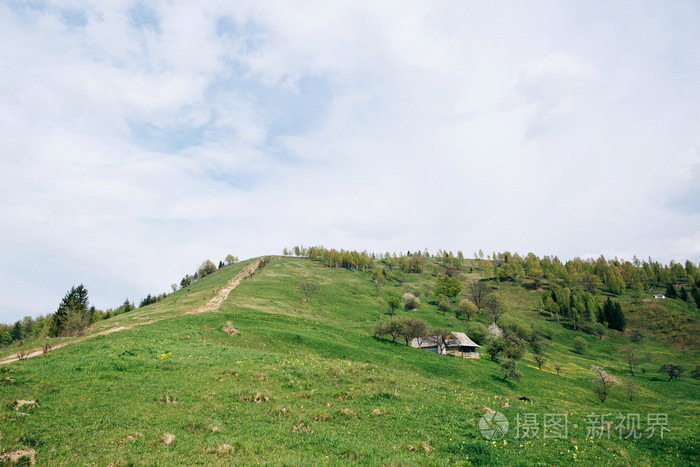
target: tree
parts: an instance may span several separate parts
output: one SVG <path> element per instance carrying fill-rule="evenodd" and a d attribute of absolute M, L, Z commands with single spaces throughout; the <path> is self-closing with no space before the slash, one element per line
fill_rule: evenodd
<path fill-rule="evenodd" d="M 232 255 L 233 254 L 228 254 L 225 259 L 226 265 L 231 265 L 239 261 L 237 257 Z M 286 252 L 285 255 L 286 256 L 287 256 Z"/>
<path fill-rule="evenodd" d="M 69 319 L 70 315 L 81 314 L 87 314 L 89 309 L 89 303 L 88 292 L 81 283 L 78 287 L 73 287 L 66 294 L 60 303 L 58 308 L 53 317 L 49 332 L 49 336 L 56 337 L 66 332 L 66 325 Z M 76 321 L 75 319 L 71 318 L 72 321 Z M 77 320 L 79 322 L 83 320 Z"/>
<path fill-rule="evenodd" d="M 300 283 L 300 289 L 305 297 L 305 303 L 309 303 L 310 298 L 316 293 L 318 289 L 318 285 L 315 283 L 305 281 Z"/>
<path fill-rule="evenodd" d="M 200 278 L 201 278 L 212 273 L 216 271 L 216 266 L 212 261 L 207 259 L 207 260 L 203 261 L 203 262 L 198 269 L 198 273 Z"/>
<path fill-rule="evenodd" d="M 576 352 L 580 354 L 583 354 L 587 346 L 586 342 L 582 337 L 578 336 L 573 339 L 573 347 Z"/>
<path fill-rule="evenodd" d="M 490 337 L 490 334 L 488 330 L 482 323 L 476 322 L 469 322 L 467 325 L 466 330 L 469 337 L 475 342 L 480 345 L 485 345 Z"/>
<path fill-rule="evenodd" d="M 579 277 L 579 282 L 585 290 L 591 293 L 595 291 L 595 289 L 599 287 L 601 283 L 600 279 L 594 274 L 587 272 L 583 272 Z"/>
<path fill-rule="evenodd" d="M 634 369 L 635 364 L 636 366 L 637 359 L 634 347 L 630 346 L 626 346 L 624 350 L 625 354 L 625 358 L 628 364 L 631 375 L 631 376 L 635 376 Z"/>
<path fill-rule="evenodd" d="M 504 352 L 507 357 L 515 360 L 519 359 L 523 356 L 526 351 L 525 341 L 516 334 L 516 333 L 509 329 L 505 329 L 503 332 L 503 337 L 505 341 L 505 347 Z"/>
<path fill-rule="evenodd" d="M 391 296 L 387 301 L 390 311 L 390 316 L 393 318 L 395 310 L 396 310 L 402 306 L 402 302 L 400 298 L 395 296 Z"/>
<path fill-rule="evenodd" d="M 535 354 L 534 357 L 539 369 L 541 370 L 542 366 L 546 361 L 546 359 L 544 355 L 540 354 Z"/>
<path fill-rule="evenodd" d="M 660 367 L 660 372 L 665 373 L 669 377 L 669 381 L 675 378 L 679 378 L 682 374 L 684 372 L 684 368 L 671 362 L 665 364 Z"/>
<path fill-rule="evenodd" d="M 388 334 L 392 337 L 392 342 L 395 342 L 397 337 L 399 337 L 399 330 L 393 320 L 389 321 L 381 320 L 375 327 L 374 333 L 376 337 L 381 337 Z"/>
<path fill-rule="evenodd" d="M 18 322 L 15 322 L 10 333 L 11 335 L 12 341 L 18 341 L 23 339 L 22 325 L 21 321 L 16 321 Z"/>
<path fill-rule="evenodd" d="M 435 337 L 437 342 L 438 352 L 441 353 L 446 347 L 447 337 L 451 332 L 448 328 L 437 327 L 439 328 L 434 328 L 427 332 L 426 335 Z"/>
<path fill-rule="evenodd" d="M 503 374 L 503 381 L 510 377 L 514 379 L 518 380 L 522 377 L 522 373 L 517 370 L 517 364 L 515 359 L 507 358 L 502 361 L 500 365 L 500 370 Z"/>
<path fill-rule="evenodd" d="M 400 335 L 405 339 L 405 344 L 408 345 L 414 339 L 426 337 L 427 327 L 425 322 L 419 319 L 406 317 L 402 317 L 397 319 L 400 331 Z"/>
<path fill-rule="evenodd" d="M 593 386 L 594 384 L 594 392 L 601 402 L 604 405 L 612 387 L 622 384 L 619 380 L 605 371 L 605 367 L 601 366 L 593 365 L 591 367 L 594 373 Z"/>
<path fill-rule="evenodd" d="M 486 347 L 486 351 L 490 356 L 492 361 L 496 361 L 499 355 L 505 351 L 506 347 L 506 340 L 502 337 L 492 337 L 489 341 Z"/>
<path fill-rule="evenodd" d="M 464 298 L 460 301 L 456 311 L 456 316 L 458 319 L 460 314 L 466 316 L 467 320 L 470 321 L 477 311 L 476 307 L 468 298 Z"/>
<path fill-rule="evenodd" d="M 473 281 L 468 285 L 467 290 L 467 294 L 468 298 L 472 301 L 477 308 L 477 312 L 480 313 L 482 309 L 485 305 L 488 296 L 493 293 L 493 289 L 487 284 L 483 282 L 479 281 Z"/>
<path fill-rule="evenodd" d="M 437 306 L 440 311 L 442 311 L 443 315 L 449 310 L 450 306 L 451 303 L 449 298 L 443 295 L 438 295 L 436 301 Z"/>
<path fill-rule="evenodd" d="M 603 308 L 603 313 L 610 329 L 614 329 L 616 330 L 623 331 L 626 323 L 626 321 L 619 302 L 611 300 L 608 296 L 605 302 Z"/>
<path fill-rule="evenodd" d="M 699 287 L 692 287 L 691 290 L 690 294 L 693 299 L 695 303 L 696 307 L 700 309 L 700 289 L 697 288 Z"/>
<path fill-rule="evenodd" d="M 435 294 L 438 296 L 444 296 L 450 299 L 454 298 L 460 293 L 462 289 L 462 285 L 460 281 L 453 277 L 446 275 L 438 277 L 435 289 Z"/>
<path fill-rule="evenodd" d="M 509 305 L 499 296 L 494 294 L 490 295 L 484 300 L 483 307 L 489 311 L 493 323 L 498 323 L 498 319 L 505 313 L 509 311 Z"/>
<path fill-rule="evenodd" d="M 673 284 L 672 283 L 668 283 L 666 287 L 666 294 L 665 292 L 666 297 L 673 299 L 677 298 L 677 293 L 675 288 Z"/>

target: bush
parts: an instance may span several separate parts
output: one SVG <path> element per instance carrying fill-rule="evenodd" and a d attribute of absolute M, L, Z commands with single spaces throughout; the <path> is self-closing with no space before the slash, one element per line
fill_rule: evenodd
<path fill-rule="evenodd" d="M 587 342 L 582 337 L 578 336 L 573 339 L 573 348 L 577 353 L 582 354 L 583 354 L 587 346 Z"/>
<path fill-rule="evenodd" d="M 503 334 L 505 341 L 505 348 L 504 352 L 507 357 L 511 359 L 518 359 L 522 357 L 526 351 L 525 342 L 517 335 L 513 331 L 506 329 Z"/>
<path fill-rule="evenodd" d="M 402 297 L 403 302 L 405 310 L 417 310 L 420 305 L 420 299 L 411 293 L 407 291 Z"/>
<path fill-rule="evenodd" d="M 700 365 L 696 365 L 696 367 L 692 370 L 690 372 L 690 377 L 693 379 L 700 379 Z"/>
<path fill-rule="evenodd" d="M 533 332 L 530 326 L 526 323 L 520 319 L 509 316 L 505 316 L 501 318 L 499 325 L 502 329 L 506 329 L 511 331 L 515 334 L 522 339 L 526 341 L 531 341 Z"/>
<path fill-rule="evenodd" d="M 517 365 L 516 360 L 510 358 L 506 358 L 500 365 L 500 369 L 503 374 L 503 378 L 504 382 L 508 377 L 512 377 L 512 378 L 517 380 L 522 377 L 522 373 L 517 369 Z"/>
<path fill-rule="evenodd" d="M 467 334 L 473 341 L 481 346 L 485 345 L 487 341 L 490 336 L 488 329 L 481 323 L 477 322 L 470 322 L 466 327 Z"/>

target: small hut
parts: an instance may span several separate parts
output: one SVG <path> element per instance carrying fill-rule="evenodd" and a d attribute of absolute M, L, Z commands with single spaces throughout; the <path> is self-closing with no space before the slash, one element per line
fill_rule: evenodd
<path fill-rule="evenodd" d="M 443 338 L 439 336 L 429 336 L 422 338 L 413 339 L 411 346 L 443 355 L 452 355 L 464 358 L 480 358 L 478 351 L 479 345 L 472 341 L 465 333 L 459 332 L 451 332 Z"/>

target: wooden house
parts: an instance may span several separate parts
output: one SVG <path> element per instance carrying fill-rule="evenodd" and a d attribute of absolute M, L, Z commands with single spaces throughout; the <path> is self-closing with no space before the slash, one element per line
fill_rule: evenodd
<path fill-rule="evenodd" d="M 453 355 L 465 358 L 480 358 L 478 351 L 479 345 L 472 341 L 465 333 L 459 332 L 450 332 L 444 339 L 437 336 L 429 336 L 422 338 L 413 339 L 411 346 L 443 355 Z"/>

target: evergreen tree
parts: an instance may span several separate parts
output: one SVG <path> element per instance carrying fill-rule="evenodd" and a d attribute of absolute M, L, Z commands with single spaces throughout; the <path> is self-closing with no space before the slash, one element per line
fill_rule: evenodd
<path fill-rule="evenodd" d="M 672 283 L 668 283 L 666 289 L 666 297 L 674 299 L 677 297 L 677 293 L 675 288 L 673 284 Z"/>
<path fill-rule="evenodd" d="M 688 301 L 688 294 L 686 289 L 682 286 L 679 292 L 679 295 L 678 295 L 680 299 L 686 302 Z"/>
<path fill-rule="evenodd" d="M 694 300 L 697 307 L 698 308 L 700 308 L 700 289 L 697 288 L 699 287 L 693 287 L 691 290 L 691 295 Z"/>
<path fill-rule="evenodd" d="M 17 321 L 12 328 L 11 335 L 11 339 L 14 341 L 18 341 L 23 339 L 22 326 L 20 321 Z"/>
<path fill-rule="evenodd" d="M 620 305 L 619 302 L 611 300 L 609 296 L 603 307 L 603 312 L 609 328 L 621 331 L 623 331 L 626 323 L 625 318 Z"/>
<path fill-rule="evenodd" d="M 89 306 L 88 292 L 81 283 L 78 287 L 72 287 L 70 291 L 66 293 L 52 319 L 49 335 L 55 337 L 61 335 L 65 330 L 67 321 L 70 313 L 83 313 L 88 314 Z"/>

